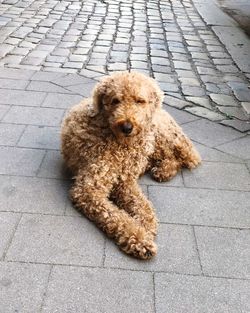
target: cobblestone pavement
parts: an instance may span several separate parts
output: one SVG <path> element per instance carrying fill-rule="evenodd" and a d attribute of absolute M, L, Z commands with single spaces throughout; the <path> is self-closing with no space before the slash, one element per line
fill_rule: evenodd
<path fill-rule="evenodd" d="M 208 0 L 195 0 L 196 7 L 190 0 L 175 0 L 171 1 L 159 0 L 147 1 L 141 0 L 131 1 L 99 1 L 95 0 L 81 1 L 33 0 L 3 0 L 0 9 L 0 43 L 0 66 L 27 69 L 48 71 L 78 73 L 85 75 L 85 68 L 102 74 L 120 70 L 140 70 L 156 78 L 167 96 L 165 101 L 170 105 L 235 128 L 243 132 L 250 131 L 250 92 L 249 87 L 250 67 L 250 39 L 247 43 L 247 50 L 241 70 L 230 55 L 209 24 L 205 23 L 196 8 Z M 205 15 L 211 19 L 211 0 L 206 4 L 209 8 Z M 243 43 L 236 43 L 237 50 L 236 57 Z M 220 24 L 216 21 L 215 25 L 223 25 L 224 18 L 219 17 Z M 230 25 L 226 19 L 226 26 Z"/>
<path fill-rule="evenodd" d="M 247 111 L 249 107 L 248 68 L 240 70 L 214 32 L 221 31 L 221 24 L 215 27 L 203 22 L 190 1 L 123 1 L 89 2 L 67 1 L 7 1 L 0 4 L 0 37 L 3 42 L 0 46 L 2 67 L 0 67 L 0 280 L 0 313 L 50 313 L 55 312 L 86 313 L 188 313 L 250 313 L 250 133 L 242 103 Z M 159 251 L 155 259 L 145 262 L 133 259 L 125 255 L 90 222 L 73 208 L 67 196 L 71 182 L 63 166 L 59 150 L 59 134 L 61 121 L 68 108 L 90 94 L 92 88 L 103 75 L 119 68 L 141 69 L 158 79 L 166 94 L 166 107 L 193 141 L 203 158 L 203 164 L 192 172 L 184 170 L 168 183 L 157 183 L 145 175 L 140 181 L 143 191 L 155 206 L 160 224 L 157 240 Z M 196 6 L 201 13 L 207 0 L 197 1 Z M 236 118 L 226 120 L 224 114 L 232 114 L 231 109 L 238 114 Z M 238 129 L 219 124 L 228 124 Z M 132 20 L 133 25 L 131 34 L 130 25 Z"/>

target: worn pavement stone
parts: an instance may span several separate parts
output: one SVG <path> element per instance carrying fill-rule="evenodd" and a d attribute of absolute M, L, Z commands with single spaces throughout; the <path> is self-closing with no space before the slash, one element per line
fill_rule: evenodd
<path fill-rule="evenodd" d="M 68 108 L 78 103 L 82 100 L 82 96 L 78 95 L 62 94 L 53 93 L 49 93 L 46 97 L 42 105 L 43 107 L 62 108 Z"/>
<path fill-rule="evenodd" d="M 192 122 L 182 126 L 184 130 L 193 140 L 206 145 L 213 147 L 218 145 L 232 140 L 243 136 L 243 134 L 237 131 L 212 122 L 204 119 Z"/>
<path fill-rule="evenodd" d="M 241 278 L 249 279 L 250 275 L 250 264 L 249 259 L 250 247 L 249 243 L 250 237 L 250 232 L 248 228 L 243 230 L 239 229 L 210 228 L 198 227 L 196 225 L 195 230 L 203 271 L 205 274 L 210 275 L 226 277 Z"/>
<path fill-rule="evenodd" d="M 233 163 L 229 163 L 203 162 L 196 170 L 192 171 L 184 170 L 183 172 L 184 182 L 185 186 L 190 187 L 201 188 L 222 189 L 235 190 L 250 191 L 250 175 L 245 168 L 244 164 Z"/>
<path fill-rule="evenodd" d="M 67 197 L 67 185 L 59 180 L 46 179 L 26 177 L 0 176 L 0 208 L 5 211 L 50 214 L 63 215 L 64 213 Z"/>
<path fill-rule="evenodd" d="M 50 267 L 47 265 L 11 263 L 0 262 L 0 295 L 1 311 L 6 313 L 21 312 L 38 312 L 40 309 L 46 288 L 50 270 Z"/>
<path fill-rule="evenodd" d="M 2 123 L 1 125 L 0 123 L 0 145 L 13 146 L 15 146 L 24 130 L 25 126 L 24 125 L 6 124 Z"/>
<path fill-rule="evenodd" d="M 71 312 L 93 312 L 91 313 L 108 312 L 112 313 L 121 312 L 135 312 L 142 313 L 146 312 L 150 313 L 154 313 L 153 286 L 153 279 L 151 273 L 124 271 L 119 270 L 82 268 L 57 266 L 53 269 L 47 292 L 47 298 L 43 307 L 42 312 L 54 312 L 58 310 L 62 313 Z M 69 292 L 71 295 L 69 298 Z"/>
<path fill-rule="evenodd" d="M 32 262 L 41 263 L 48 263 L 95 266 L 100 266 L 102 262 L 104 238 L 101 232 L 91 223 L 84 218 L 72 217 L 41 215 L 26 214 L 22 219 L 19 225 L 7 254 L 7 260 Z"/>
<path fill-rule="evenodd" d="M 9 147 L 0 147 L 0 160 L 1 158 L 0 174 L 17 175 L 31 176 L 35 176 L 38 170 L 44 156 L 45 152 L 42 150 L 37 150 L 21 148 Z"/>
<path fill-rule="evenodd" d="M 219 146 L 216 148 L 227 153 L 235 156 L 242 159 L 250 159 L 250 137 L 249 135 L 245 136 L 245 137 L 237 139 L 231 142 Z"/>
<path fill-rule="evenodd" d="M 44 99 L 46 95 L 46 93 L 42 92 L 37 92 L 20 90 L 11 90 L 11 92 L 7 89 L 0 89 L 0 103 L 4 104 L 8 104 L 22 106 L 39 106 L 42 102 Z"/>
<path fill-rule="evenodd" d="M 17 146 L 31 148 L 49 149 L 56 150 L 60 148 L 60 129 L 56 127 L 33 126 L 32 126 L 30 124 L 25 130 L 20 139 Z"/>
<path fill-rule="evenodd" d="M 220 278 L 188 276 L 163 273 L 155 273 L 156 313 L 163 313 L 167 312 L 178 313 L 184 313 L 188 312 L 199 313 L 210 313 L 233 312 L 235 313 L 248 312 L 250 308 L 248 297 L 250 290 L 250 285 L 249 281 L 246 281 L 234 279 L 226 279 Z"/>
<path fill-rule="evenodd" d="M 1 224 L 0 233 L 1 237 L 0 246 L 0 259 L 2 259 L 4 257 L 11 239 L 14 233 L 16 227 L 20 218 L 20 215 L 18 214 L 8 213 L 4 212 L 0 212 L 0 220 Z M 1 207 L 1 209 L 4 209 L 4 207 Z"/>
<path fill-rule="evenodd" d="M 250 192 L 212 190 L 185 188 L 169 188 L 157 186 L 151 186 L 148 188 L 149 194 L 149 198 L 156 209 L 159 220 L 166 223 L 176 223 L 196 225 L 220 226 L 227 227 L 249 228 L 250 226 L 249 212 L 250 208 Z"/>

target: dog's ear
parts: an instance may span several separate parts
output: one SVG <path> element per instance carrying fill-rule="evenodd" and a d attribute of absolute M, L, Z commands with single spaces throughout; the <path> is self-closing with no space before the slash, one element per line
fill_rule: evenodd
<path fill-rule="evenodd" d="M 93 106 L 96 113 L 98 113 L 102 111 L 103 105 L 103 99 L 107 92 L 108 81 L 108 77 L 104 77 L 95 87 L 93 91 Z"/>
<path fill-rule="evenodd" d="M 153 103 L 156 108 L 160 108 L 162 104 L 164 98 L 164 94 L 156 83 L 156 82 L 152 80 L 152 86 L 150 91 L 150 95 L 151 103 Z"/>

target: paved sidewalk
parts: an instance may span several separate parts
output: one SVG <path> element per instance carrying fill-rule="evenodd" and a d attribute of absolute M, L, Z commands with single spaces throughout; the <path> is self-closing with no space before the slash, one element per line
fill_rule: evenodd
<path fill-rule="evenodd" d="M 250 41 L 243 32 L 236 27 L 236 23 L 220 10 L 212 0 L 188 0 L 167 1 L 163 0 L 146 1 L 142 0 L 119 1 L 115 0 L 107 1 L 90 0 L 86 1 L 25 0 L 4 0 L 0 8 L 0 43 L 0 66 L 25 69 L 86 74 L 86 69 L 103 74 L 107 74 L 113 71 L 130 69 L 143 71 L 156 78 L 167 95 L 166 102 L 170 105 L 235 128 L 243 132 L 250 131 L 250 91 L 249 87 L 250 69 Z M 229 52 L 226 48 L 229 43 Z"/>
<path fill-rule="evenodd" d="M 250 313 L 250 130 L 247 114 L 249 99 L 247 62 L 245 72 L 239 68 L 231 55 L 216 35 L 226 25 L 218 25 L 213 21 L 204 22 L 201 18 L 206 0 L 195 1 L 196 8 L 190 0 L 160 1 L 58 1 L 46 0 L 28 1 L 5 0 L 0 6 L 0 41 L 1 60 L 0 75 L 0 289 L 0 313 L 36 313 L 40 312 L 81 313 L 146 313 Z M 155 206 L 160 223 L 157 240 L 159 252 L 155 259 L 145 262 L 133 259 L 125 255 L 90 222 L 73 208 L 67 196 L 70 182 L 62 162 L 59 150 L 60 123 L 67 109 L 84 97 L 88 96 L 96 82 L 106 73 L 117 68 L 143 69 L 159 81 L 166 94 L 166 108 L 176 119 L 193 141 L 203 158 L 203 164 L 192 172 L 184 170 L 168 183 L 158 184 L 145 175 L 140 182 L 145 193 Z M 226 120 L 227 108 L 233 109 L 236 116 Z M 131 18 L 133 24 L 132 35 L 130 31 Z M 84 50 L 89 45 L 85 58 Z"/>

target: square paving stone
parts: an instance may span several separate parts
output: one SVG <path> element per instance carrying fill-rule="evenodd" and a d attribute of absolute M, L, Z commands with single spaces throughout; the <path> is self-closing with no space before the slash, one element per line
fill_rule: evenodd
<path fill-rule="evenodd" d="M 63 181 L 59 180 L 38 178 L 6 176 L 0 176 L 0 208 L 5 211 L 24 212 L 33 213 L 54 214 L 63 215 L 64 213 L 67 199 L 68 189 L 68 185 Z"/>
<path fill-rule="evenodd" d="M 217 149 L 228 153 L 240 158 L 245 159 L 250 159 L 250 135 L 247 135 L 247 136 L 235 140 L 229 143 L 224 144 L 217 147 Z"/>
<path fill-rule="evenodd" d="M 3 122 L 18 124 L 31 124 L 41 126 L 59 126 L 60 123 L 64 114 L 64 110 L 60 109 L 49 108 L 45 108 L 25 107 L 13 106 L 8 112 L 3 119 Z"/>
<path fill-rule="evenodd" d="M 0 121 L 7 112 L 10 108 L 10 105 L 1 105 L 0 103 Z"/>
<path fill-rule="evenodd" d="M 217 148 L 210 148 L 205 146 L 201 144 L 195 143 L 195 146 L 200 154 L 203 161 L 211 161 L 224 162 L 228 162 L 241 163 L 242 161 L 242 160 L 238 158 L 223 152 L 217 150 Z"/>
<path fill-rule="evenodd" d="M 44 107 L 65 108 L 69 108 L 74 105 L 78 103 L 82 100 L 82 96 L 78 95 L 61 94 L 49 93 L 45 99 L 42 105 Z"/>
<path fill-rule="evenodd" d="M 0 158 L 1 162 L 0 167 L 0 174 L 19 175 L 31 176 L 35 176 L 38 170 L 44 156 L 45 152 L 42 150 L 35 150 L 22 148 L 6 147 L 0 147 Z"/>
<path fill-rule="evenodd" d="M 0 259 L 3 257 L 5 252 L 8 247 L 9 242 L 11 239 L 15 230 L 15 228 L 19 220 L 20 216 L 19 214 L 10 213 L 6 212 L 0 212 L 0 226 L 1 224 L 0 231 L 0 238 L 1 236 L 0 245 Z M 2 206 L 1 209 L 4 209 Z M 0 285 L 1 287 L 1 282 Z M 1 295 L 1 291 L 0 293 Z"/>
<path fill-rule="evenodd" d="M 6 89 L 26 89 L 24 88 L 28 85 L 29 81 L 13 79 L 0 78 L 0 84 L 1 88 Z"/>
<path fill-rule="evenodd" d="M 35 72 L 34 71 L 24 70 L 13 69 L 5 68 L 1 68 L 0 74 L 0 78 L 9 79 L 27 80 L 29 80 Z"/>
<path fill-rule="evenodd" d="M 62 155 L 61 155 L 60 151 L 47 151 L 44 159 L 43 160 L 37 176 L 40 177 L 49 178 L 68 179 L 71 177 L 69 172 L 67 170 L 66 166 L 63 161 Z"/>
<path fill-rule="evenodd" d="M 39 312 L 46 289 L 50 268 L 48 265 L 29 264 L 7 263 L 0 263 L 0 294 L 1 312 L 7 313 L 20 312 Z"/>
<path fill-rule="evenodd" d="M 176 109 L 172 107 L 165 105 L 163 107 L 175 120 L 178 124 L 183 124 L 189 122 L 194 121 L 200 118 L 198 117 L 181 110 Z"/>
<path fill-rule="evenodd" d="M 17 229 L 7 254 L 7 260 L 43 263 L 94 266 L 101 266 L 103 257 L 104 237 L 102 233 L 91 223 L 86 218 L 73 217 L 26 214 L 21 220 Z"/>
<path fill-rule="evenodd" d="M 24 125 L 6 124 L 1 123 L 0 126 L 0 145 L 3 145 L 14 146 L 17 142 L 23 132 L 23 131 L 25 127 Z"/>
<path fill-rule="evenodd" d="M 219 276 L 235 278 L 241 278 L 250 279 L 250 229 L 231 229 L 199 227 L 195 226 L 195 230 L 201 262 L 204 274 L 212 276 Z"/>
<path fill-rule="evenodd" d="M 20 139 L 18 146 L 23 147 L 35 148 L 48 149 L 53 149 L 51 150 L 59 149 L 60 145 L 60 129 L 56 127 L 33 126 L 31 126 L 30 124 L 25 130 Z"/>
<path fill-rule="evenodd" d="M 20 106 L 24 105 L 25 106 L 39 106 L 43 101 L 45 99 L 46 93 L 37 91 L 37 92 L 32 91 L 18 90 L 11 90 L 11 92 L 7 89 L 0 89 L 0 103 L 3 104 L 7 104 Z"/>
<path fill-rule="evenodd" d="M 223 126 L 207 120 L 202 119 L 192 122 L 182 126 L 184 130 L 193 140 L 206 145 L 212 147 L 216 146 L 243 136 L 243 134 L 228 127 Z"/>
<path fill-rule="evenodd" d="M 184 188 L 171 188 L 151 186 L 148 188 L 149 192 L 149 198 L 152 202 L 156 210 L 160 222 L 199 225 L 250 228 L 250 220 L 249 216 L 250 208 L 250 192 L 229 191 Z"/>
<path fill-rule="evenodd" d="M 31 81 L 27 88 L 27 90 L 43 91 L 45 92 L 62 93 L 70 93 L 69 91 L 64 88 L 50 82 L 38 81 Z"/>
<path fill-rule="evenodd" d="M 198 168 L 192 171 L 184 170 L 183 172 L 184 182 L 185 186 L 190 187 L 201 188 L 222 189 L 235 190 L 250 191 L 250 176 L 244 164 L 232 163 L 203 162 Z"/>
<path fill-rule="evenodd" d="M 192 227 L 181 225 L 170 225 L 160 224 L 157 238 L 158 250 L 158 255 L 151 260 L 146 262 L 138 260 L 126 255 L 118 249 L 112 241 L 107 241 L 106 246 L 106 250 L 105 267 L 122 268 L 135 270 L 158 271 L 165 271 L 182 273 L 197 274 L 201 273 L 200 267 L 198 259 Z"/>
<path fill-rule="evenodd" d="M 42 311 L 43 313 L 47 312 L 49 313 L 57 311 L 61 313 L 72 312 L 85 312 L 98 313 L 102 312 L 117 313 L 135 312 L 138 313 L 154 313 L 153 286 L 153 279 L 151 273 L 136 272 L 104 269 L 93 269 L 56 266 L 52 271 L 52 273 L 48 288 L 47 295 Z"/>
<path fill-rule="evenodd" d="M 250 306 L 249 298 L 250 288 L 250 282 L 242 280 L 204 277 L 199 277 L 179 275 L 163 273 L 156 273 L 155 277 L 156 313 L 164 313 L 168 312 L 175 313 L 185 313 L 189 312 L 196 313 L 220 313 L 224 312 L 237 313 L 250 312 Z"/>

